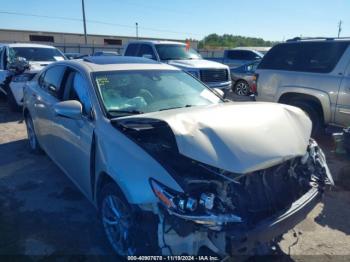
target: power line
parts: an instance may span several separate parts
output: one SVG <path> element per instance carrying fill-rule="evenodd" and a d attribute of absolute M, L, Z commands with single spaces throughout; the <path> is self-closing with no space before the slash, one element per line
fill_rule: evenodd
<path fill-rule="evenodd" d="M 68 21 L 83 22 L 83 19 L 74 18 L 68 17 L 54 16 L 42 15 L 27 13 L 15 12 L 0 10 L 1 15 L 2 14 L 13 15 L 22 16 L 33 17 L 51 19 L 66 20 Z M 194 33 L 186 32 L 175 31 L 163 29 L 158 29 L 147 27 L 138 27 L 143 30 L 148 31 L 159 32 L 175 34 L 180 34 L 198 36 L 202 36 L 202 35 Z M 106 25 L 113 26 L 128 28 L 134 28 L 134 26 L 122 24 L 120 24 L 108 22 L 96 20 L 86 20 L 86 22 L 90 23 Z"/>

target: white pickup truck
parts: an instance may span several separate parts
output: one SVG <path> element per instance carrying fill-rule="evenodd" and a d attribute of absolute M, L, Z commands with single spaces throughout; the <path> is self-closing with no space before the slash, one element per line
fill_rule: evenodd
<path fill-rule="evenodd" d="M 231 89 L 232 84 L 229 67 L 220 63 L 202 59 L 202 58 L 194 49 L 186 47 L 186 44 L 178 42 L 162 41 L 136 41 L 132 42 L 129 42 L 125 49 L 124 56 L 137 56 L 151 59 L 172 65 L 189 73 L 203 82 L 212 88 L 218 88 L 225 92 Z"/>

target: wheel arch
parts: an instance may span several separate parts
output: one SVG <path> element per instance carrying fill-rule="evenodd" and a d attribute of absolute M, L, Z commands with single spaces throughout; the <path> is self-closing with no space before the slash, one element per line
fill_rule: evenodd
<path fill-rule="evenodd" d="M 98 176 L 97 179 L 95 187 L 95 203 L 97 208 L 99 209 L 102 200 L 101 197 L 102 189 L 108 184 L 112 184 L 115 186 L 121 197 L 127 200 L 127 199 L 117 182 L 113 177 L 106 172 L 105 171 L 101 171 Z"/>
<path fill-rule="evenodd" d="M 278 103 L 288 104 L 292 101 L 294 100 L 305 101 L 312 104 L 312 106 L 316 108 L 316 109 L 319 113 L 322 120 L 325 124 L 331 122 L 331 108 L 329 99 L 328 95 L 324 94 L 317 90 L 318 94 L 312 90 L 310 93 L 299 92 L 297 91 L 285 92 L 281 94 L 280 95 L 278 99 Z"/>

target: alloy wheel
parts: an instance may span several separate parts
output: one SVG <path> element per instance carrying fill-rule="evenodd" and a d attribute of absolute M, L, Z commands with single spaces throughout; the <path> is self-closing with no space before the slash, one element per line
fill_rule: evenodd
<path fill-rule="evenodd" d="M 242 81 L 238 83 L 235 87 L 235 93 L 240 96 L 247 96 L 249 92 L 249 85 L 245 82 Z"/>
<path fill-rule="evenodd" d="M 126 205 L 116 196 L 112 194 L 109 194 L 103 199 L 101 212 L 104 229 L 108 239 L 116 253 L 121 256 L 132 255 L 135 253 L 135 249 L 131 247 L 133 246 L 130 240 L 131 222 L 131 215 Z"/>

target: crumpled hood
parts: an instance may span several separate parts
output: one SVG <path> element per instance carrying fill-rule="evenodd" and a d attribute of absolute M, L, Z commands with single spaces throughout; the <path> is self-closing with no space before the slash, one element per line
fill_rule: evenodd
<path fill-rule="evenodd" d="M 243 174 L 267 168 L 278 164 L 297 156 L 303 156 L 306 152 L 311 133 L 312 125 L 310 120 L 303 111 L 295 107 L 274 103 L 243 102 L 239 104 L 235 102 L 201 107 L 185 108 L 164 111 L 135 116 L 139 118 L 148 118 L 162 120 L 168 124 L 174 133 L 179 152 L 192 159 L 230 172 Z"/>
<path fill-rule="evenodd" d="M 225 65 L 212 61 L 201 59 L 191 59 L 187 60 L 172 60 L 168 61 L 168 64 L 178 67 L 190 69 L 209 69 L 207 68 L 214 69 L 225 69 L 229 68 Z"/>

